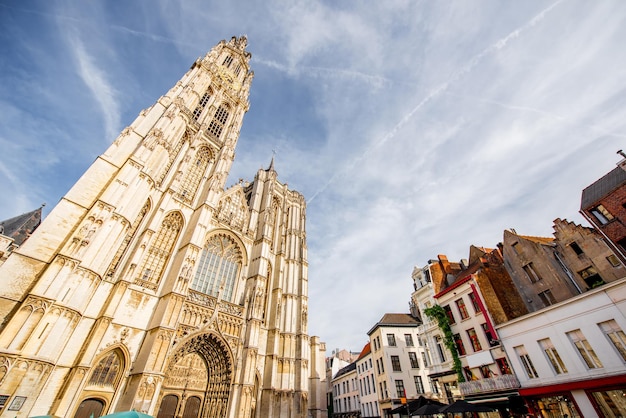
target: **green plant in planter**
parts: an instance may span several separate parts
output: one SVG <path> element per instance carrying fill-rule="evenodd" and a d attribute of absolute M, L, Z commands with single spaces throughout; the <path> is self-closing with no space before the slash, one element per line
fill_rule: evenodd
<path fill-rule="evenodd" d="M 450 325 L 449 319 L 444 309 L 439 305 L 435 305 L 425 309 L 424 312 L 427 316 L 437 321 L 439 327 L 442 331 L 444 335 L 444 343 L 445 345 L 451 353 L 453 361 L 453 369 L 456 373 L 459 382 L 465 382 L 465 378 L 461 362 L 459 356 L 458 351 Z"/>

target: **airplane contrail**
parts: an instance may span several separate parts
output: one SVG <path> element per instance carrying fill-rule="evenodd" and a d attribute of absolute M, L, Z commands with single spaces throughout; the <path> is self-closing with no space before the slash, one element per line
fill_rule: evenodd
<path fill-rule="evenodd" d="M 544 16 L 565 0 L 558 0 L 537 14 L 525 24 L 489 46 L 469 60 L 470 61 L 453 74 L 449 79 L 433 89 L 412 109 L 388 132 L 378 141 L 365 150 L 361 155 L 356 157 L 341 170 L 332 175 L 328 181 L 309 199 L 307 203 L 312 202 L 319 194 L 323 192 L 340 176 L 351 169 L 373 151 L 394 137 L 397 133 L 422 107 L 448 89 L 450 85 L 472 70 L 481 60 L 485 56 L 505 47 L 510 40 L 518 37 L 525 31 L 534 26 L 544 18 Z"/>

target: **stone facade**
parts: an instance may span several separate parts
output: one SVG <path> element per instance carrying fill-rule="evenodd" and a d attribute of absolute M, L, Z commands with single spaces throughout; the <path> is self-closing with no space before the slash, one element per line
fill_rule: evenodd
<path fill-rule="evenodd" d="M 625 158 L 619 162 L 617 167 L 583 190 L 581 198 L 581 214 L 604 236 L 622 262 L 626 263 L 626 154 L 619 152 Z"/>
<path fill-rule="evenodd" d="M 127 127 L 61 200 L 30 238 L 0 266 L 0 388 L 0 395 L 6 396 L 2 417 L 45 415 L 86 417 L 133 409 L 160 417 L 290 417 L 321 416 L 319 405 L 309 413 L 310 384 L 319 385 L 324 361 L 311 361 L 311 355 L 324 356 L 323 346 L 317 339 L 311 344 L 307 331 L 308 290 L 305 197 L 278 181 L 274 166 L 258 171 L 253 181 L 224 188 L 247 107 L 252 74 L 245 36 L 218 43 L 207 55 L 196 61 L 178 83 Z"/>
<path fill-rule="evenodd" d="M 624 266 L 599 233 L 593 229 L 582 226 L 566 220 L 556 219 L 554 223 L 554 237 L 536 237 L 519 235 L 514 231 L 505 230 L 502 248 L 506 267 L 529 313 L 568 299 L 593 288 L 626 277 L 626 271 Z"/>

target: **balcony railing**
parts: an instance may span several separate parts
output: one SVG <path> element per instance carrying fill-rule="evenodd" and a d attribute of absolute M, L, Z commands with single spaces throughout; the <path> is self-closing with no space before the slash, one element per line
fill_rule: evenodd
<path fill-rule="evenodd" d="M 520 384 L 515 375 L 509 374 L 478 380 L 463 382 L 459 383 L 461 394 L 464 396 L 470 395 L 478 393 L 491 392 L 503 390 L 519 388 Z"/>
<path fill-rule="evenodd" d="M 423 324 L 418 326 L 417 329 L 418 334 L 420 335 L 428 333 L 428 331 L 432 330 L 438 327 L 438 326 L 437 322 L 433 320 L 428 319 L 423 322 Z"/>

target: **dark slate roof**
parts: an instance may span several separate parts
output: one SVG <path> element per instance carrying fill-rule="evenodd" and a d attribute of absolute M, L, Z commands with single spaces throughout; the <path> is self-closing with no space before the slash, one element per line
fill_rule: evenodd
<path fill-rule="evenodd" d="M 619 167 L 616 168 L 583 190 L 581 201 L 581 210 L 587 209 L 603 197 L 605 197 L 619 187 L 626 183 L 626 171 Z"/>
<path fill-rule="evenodd" d="M 356 362 L 355 362 L 348 364 L 348 365 L 341 369 L 337 372 L 333 379 L 341 376 L 350 372 L 351 371 L 356 369 Z"/>
<path fill-rule="evenodd" d="M 409 314 L 399 313 L 386 313 L 379 322 L 375 324 L 373 328 L 366 334 L 370 335 L 377 328 L 382 326 L 415 327 L 421 323 L 414 317 Z"/>
<path fill-rule="evenodd" d="M 2 235 L 13 238 L 15 245 L 20 246 L 32 233 L 41 223 L 42 217 L 42 207 L 37 209 L 0 222 L 0 230 Z"/>

